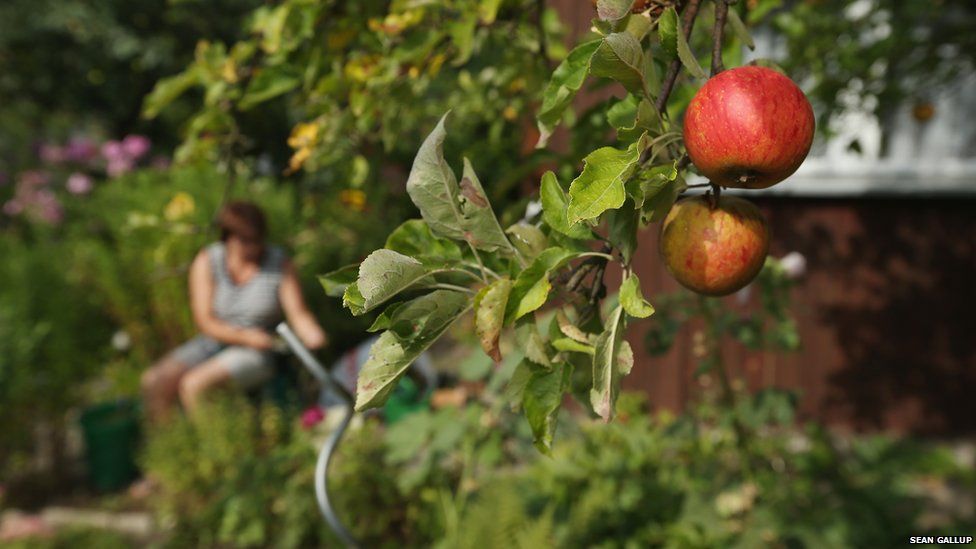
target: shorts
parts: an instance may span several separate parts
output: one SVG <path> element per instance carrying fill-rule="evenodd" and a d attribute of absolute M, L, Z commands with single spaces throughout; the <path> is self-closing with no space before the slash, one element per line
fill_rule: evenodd
<path fill-rule="evenodd" d="M 228 370 L 235 384 L 245 390 L 254 388 L 266 382 L 274 375 L 274 360 L 273 353 L 269 351 L 263 351 L 243 346 L 227 345 L 207 336 L 198 335 L 175 349 L 170 354 L 169 358 L 192 368 L 208 360 L 216 358 L 221 365 Z"/>

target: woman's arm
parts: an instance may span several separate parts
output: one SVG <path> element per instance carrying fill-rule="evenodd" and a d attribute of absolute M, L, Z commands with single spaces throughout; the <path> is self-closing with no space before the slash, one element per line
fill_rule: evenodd
<path fill-rule="evenodd" d="M 308 309 L 303 298 L 299 281 L 292 262 L 287 259 L 283 266 L 284 275 L 280 285 L 280 299 L 287 321 L 307 348 L 315 350 L 321 348 L 328 342 L 328 337 L 315 318 Z"/>
<path fill-rule="evenodd" d="M 213 314 L 212 307 L 214 288 L 214 283 L 208 254 L 206 250 L 202 250 L 197 254 L 189 270 L 189 289 L 191 308 L 194 321 L 201 333 L 226 344 L 233 345 L 241 345 L 261 349 L 271 349 L 273 342 L 271 335 L 260 329 L 236 327 L 221 320 Z"/>

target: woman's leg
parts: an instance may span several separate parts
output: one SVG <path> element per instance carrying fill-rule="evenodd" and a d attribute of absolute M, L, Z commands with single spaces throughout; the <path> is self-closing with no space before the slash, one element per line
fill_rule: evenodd
<path fill-rule="evenodd" d="M 141 387 L 146 410 L 149 420 L 155 423 L 166 420 L 172 411 L 176 403 L 180 378 L 188 369 L 187 365 L 170 357 L 166 357 L 155 364 L 145 371 L 141 377 Z"/>
<path fill-rule="evenodd" d="M 184 374 L 179 382 L 179 392 L 180 400 L 186 413 L 192 417 L 196 414 L 205 395 L 213 390 L 225 385 L 231 380 L 231 374 L 222 356 L 218 355 L 213 358 L 202 363 Z"/>
<path fill-rule="evenodd" d="M 193 368 L 182 377 L 179 386 L 180 398 L 184 408 L 190 416 L 195 414 L 206 393 L 223 386 L 233 385 L 242 390 L 249 390 L 267 381 L 274 373 L 270 354 L 246 347 L 234 346 L 225 349 L 209 360 Z"/>

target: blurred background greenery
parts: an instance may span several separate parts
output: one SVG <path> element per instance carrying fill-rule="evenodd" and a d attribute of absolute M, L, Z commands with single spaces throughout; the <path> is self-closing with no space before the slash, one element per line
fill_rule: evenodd
<path fill-rule="evenodd" d="M 273 237 L 293 254 L 313 309 L 336 343 L 321 356 L 327 363 L 362 340 L 370 319 L 354 319 L 317 287 L 315 275 L 359 260 L 413 212 L 403 186 L 416 146 L 448 107 L 455 113 L 447 149 L 472 157 L 505 221 L 521 219 L 543 168 L 573 172 L 584 154 L 605 140 L 606 101 L 570 116 L 571 136 L 557 150 L 537 150 L 534 116 L 550 71 L 566 54 L 565 6 L 527 0 L 344 2 L 333 0 L 141 0 L 135 1 L 7 0 L 0 7 L 0 394 L 0 506 L 31 508 L 83 494 L 76 455 L 69 443 L 78 408 L 137 394 L 139 375 L 156 357 L 193 334 L 186 299 L 185 271 L 195 251 L 214 238 L 213 213 L 228 197 L 248 197 L 268 209 Z M 954 504 L 955 493 L 972 494 L 973 476 L 947 447 L 880 436 L 835 438 L 819 426 L 795 421 L 793 396 L 781 393 L 741 394 L 735 411 L 707 391 L 681 417 L 649 414 L 641 397 L 632 394 L 622 419 L 608 427 L 581 416 L 568 420 L 552 460 L 535 455 L 526 425 L 502 405 L 501 390 L 514 363 L 495 371 L 474 357 L 448 373 L 473 389 L 465 407 L 420 412 L 387 429 L 370 420 L 344 444 L 336 476 L 341 512 L 368 545 L 518 546 L 889 546 L 925 532 L 972 532 L 973 508 Z M 287 410 L 233 399 L 217 403 L 204 428 L 180 421 L 149 436 L 140 463 L 161 485 L 148 505 L 160 527 L 155 542 L 177 546 L 295 547 L 336 543 L 315 510 L 311 479 L 320 426 L 305 430 Z M 841 110 L 840 95 L 853 89 L 883 121 L 907 101 L 923 104 L 937 89 L 972 70 L 974 8 L 967 3 L 824 0 L 751 0 L 735 5 L 747 21 L 772 38 L 774 60 L 807 89 L 823 121 Z M 648 350 L 666 350 L 681 327 L 705 319 L 714 339 L 729 338 L 769 352 L 789 352 L 799 345 L 789 314 L 790 281 L 774 261 L 759 280 L 763 313 L 744 317 L 684 295 L 658 296 L 659 311 L 646 337 Z M 35 543 L 68 546 L 131 542 L 112 533 L 69 530 Z M 85 505 L 138 507 L 144 504 L 90 496 Z M 674 95 L 678 108 L 693 95 L 695 83 L 684 81 Z M 702 374 L 721 358 L 714 347 L 702 351 Z M 731 433 L 743 428 L 754 434 L 747 448 L 735 445 Z M 726 52 L 730 66 L 741 58 L 742 45 L 731 40 Z M 703 53 L 711 26 L 699 23 L 696 38 Z M 474 342 L 458 332 L 461 349 Z"/>

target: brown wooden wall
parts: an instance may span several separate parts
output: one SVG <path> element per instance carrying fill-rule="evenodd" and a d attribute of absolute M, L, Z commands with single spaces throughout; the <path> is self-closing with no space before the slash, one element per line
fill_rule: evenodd
<path fill-rule="evenodd" d="M 794 354 L 751 353 L 733 344 L 725 346 L 726 363 L 753 388 L 775 387 L 799 390 L 802 415 L 861 429 L 882 429 L 929 434 L 976 433 L 976 230 L 976 200 L 956 199 L 806 199 L 768 198 L 757 200 L 769 220 L 773 237 L 770 253 L 776 257 L 795 250 L 806 256 L 809 270 L 793 293 L 793 310 L 799 325 L 803 348 Z M 679 410 L 698 389 L 692 374 L 698 362 L 691 354 L 691 329 L 685 329 L 667 356 L 652 357 L 643 352 L 647 321 L 632 324 L 627 336 L 639 358 L 624 386 L 646 390 L 656 406 Z M 649 297 L 678 288 L 657 257 L 657 225 L 645 230 L 634 264 Z M 619 283 L 619 273 L 613 273 L 613 283 Z"/>
<path fill-rule="evenodd" d="M 976 433 L 976 227 L 976 199 L 820 199 L 770 198 L 757 200 L 769 220 L 773 235 L 771 254 L 778 256 L 797 250 L 808 259 L 808 273 L 792 296 L 803 348 L 793 354 L 751 353 L 731 344 L 725 348 L 726 363 L 753 388 L 776 387 L 799 390 L 802 416 L 858 429 L 882 429 L 935 435 Z M 667 355 L 653 358 L 644 352 L 643 338 L 648 321 L 633 324 L 627 333 L 638 360 L 624 387 L 647 391 L 654 405 L 678 411 L 700 390 L 692 375 L 698 360 L 692 356 L 691 330 L 685 330 Z M 644 231 L 635 261 L 645 294 L 653 301 L 654 295 L 678 288 L 657 257 L 657 225 Z M 593 11 L 589 0 L 549 0 L 569 28 L 568 44 L 590 28 Z M 600 95 L 579 97 L 576 107 L 582 109 L 610 93 L 605 89 Z M 607 273 L 611 288 L 619 284 L 620 271 Z M 556 134 L 551 146 L 559 147 L 565 135 Z"/>

